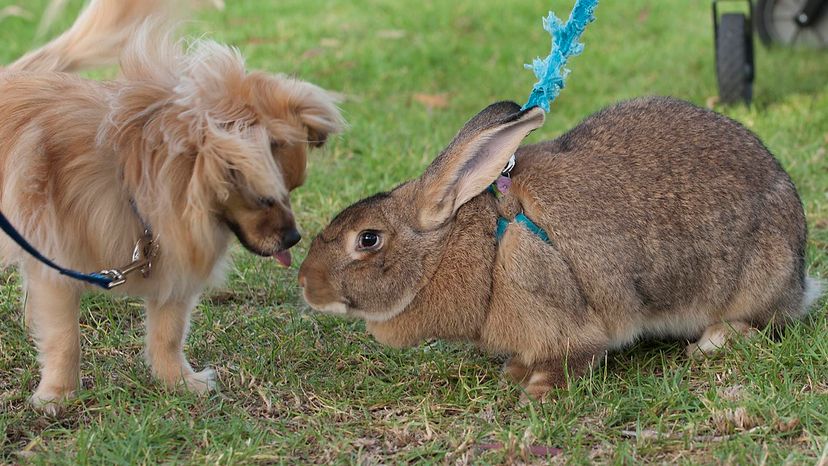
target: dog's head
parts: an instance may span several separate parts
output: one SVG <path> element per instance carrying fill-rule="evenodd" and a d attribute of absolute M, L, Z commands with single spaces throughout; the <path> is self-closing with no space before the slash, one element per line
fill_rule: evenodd
<path fill-rule="evenodd" d="M 207 111 L 196 117 L 201 127 L 198 143 L 194 146 L 197 162 L 194 167 L 190 205 L 202 203 L 202 207 L 216 213 L 249 251 L 262 256 L 275 256 L 284 264 L 289 264 L 289 256 L 285 252 L 300 240 L 288 193 L 303 184 L 306 176 L 307 150 L 324 144 L 329 134 L 340 129 L 343 123 L 331 95 L 318 87 L 299 80 L 256 72 L 245 75 L 240 73 L 230 86 L 201 92 L 199 107 L 207 103 Z M 212 116 L 221 111 L 223 116 L 217 120 Z"/>
<path fill-rule="evenodd" d="M 144 84 L 127 86 L 119 94 L 115 125 L 123 135 L 125 126 L 141 127 L 140 152 L 154 154 L 158 167 L 150 171 L 177 185 L 170 191 L 172 210 L 190 219 L 191 228 L 211 229 L 217 223 L 231 230 L 248 250 L 261 256 L 274 256 L 287 266 L 290 260 L 287 250 L 301 239 L 291 209 L 289 193 L 304 182 L 308 149 L 323 145 L 329 134 L 340 131 L 344 124 L 333 95 L 312 84 L 285 76 L 246 71 L 238 50 L 209 41 L 198 41 L 185 53 L 173 53 L 151 37 L 139 38 L 121 61 L 125 81 Z M 142 179 L 148 155 L 134 157 L 141 166 L 125 166 L 125 177 L 132 173 Z"/>

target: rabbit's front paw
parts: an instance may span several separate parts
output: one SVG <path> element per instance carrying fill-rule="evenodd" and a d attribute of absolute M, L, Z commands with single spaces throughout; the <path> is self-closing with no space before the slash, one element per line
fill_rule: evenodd
<path fill-rule="evenodd" d="M 391 321 L 380 322 L 370 321 L 366 321 L 366 328 L 371 335 L 381 344 L 395 348 L 405 348 L 415 346 L 422 340 L 411 334 L 414 332 L 407 332 Z"/>
<path fill-rule="evenodd" d="M 521 403 L 526 404 L 531 401 L 543 403 L 547 398 L 550 392 L 555 388 L 565 386 L 566 382 L 566 378 L 562 371 L 559 373 L 554 373 L 554 371 L 544 370 L 535 370 L 523 384 L 524 391 L 521 397 Z"/>
<path fill-rule="evenodd" d="M 523 383 L 527 380 L 531 373 L 531 369 L 513 357 L 508 360 L 504 365 L 503 369 L 503 373 L 510 381 L 517 383 Z"/>

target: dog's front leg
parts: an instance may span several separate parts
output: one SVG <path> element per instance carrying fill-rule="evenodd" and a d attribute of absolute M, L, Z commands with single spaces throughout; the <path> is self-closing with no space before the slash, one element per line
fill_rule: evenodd
<path fill-rule="evenodd" d="M 160 303 L 148 300 L 146 304 L 147 318 L 146 323 L 147 329 L 146 356 L 154 375 L 170 388 L 182 383 L 191 391 L 198 393 L 204 393 L 215 388 L 215 373 L 212 369 L 208 368 L 196 373 L 192 369 L 183 352 L 183 345 L 188 329 L 190 315 L 198 298 L 194 298 L 188 302 L 174 302 Z"/>
<path fill-rule="evenodd" d="M 41 380 L 31 399 L 33 405 L 53 414 L 58 411 L 58 402 L 72 396 L 79 386 L 80 358 L 79 317 L 80 293 L 78 288 L 63 283 L 28 277 L 26 287 L 25 318 L 38 350 L 41 369 Z"/>

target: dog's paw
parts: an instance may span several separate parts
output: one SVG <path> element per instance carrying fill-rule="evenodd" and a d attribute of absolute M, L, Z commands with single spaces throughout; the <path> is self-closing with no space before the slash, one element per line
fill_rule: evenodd
<path fill-rule="evenodd" d="M 193 393 L 202 394 L 216 390 L 217 386 L 217 379 L 216 372 L 211 368 L 206 368 L 202 371 L 193 373 L 186 377 L 184 381 L 187 389 Z"/>
<path fill-rule="evenodd" d="M 75 390 L 59 390 L 38 388 L 29 400 L 30 405 L 36 409 L 50 416 L 56 416 L 62 411 L 62 402 L 75 396 Z"/>

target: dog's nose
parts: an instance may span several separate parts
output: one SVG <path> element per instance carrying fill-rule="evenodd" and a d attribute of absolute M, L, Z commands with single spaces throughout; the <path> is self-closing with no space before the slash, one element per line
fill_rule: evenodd
<path fill-rule="evenodd" d="M 289 228 L 282 232 L 282 249 L 286 250 L 290 248 L 296 244 L 301 240 L 301 235 L 296 228 Z"/>

